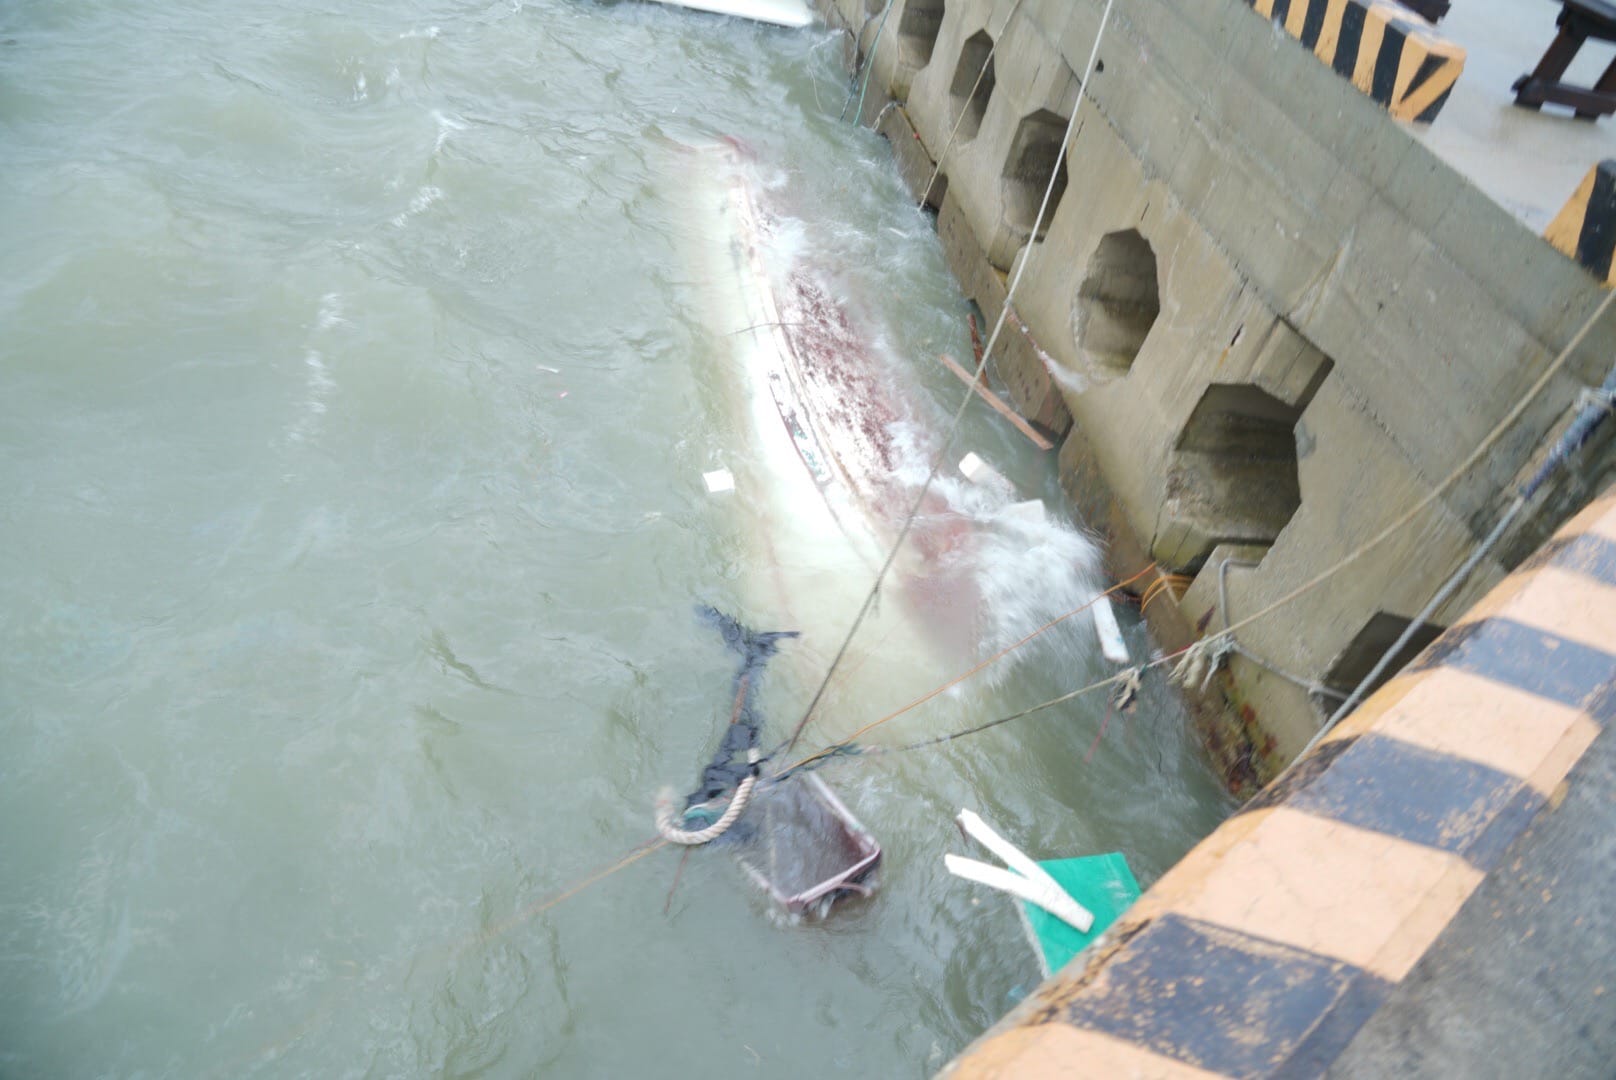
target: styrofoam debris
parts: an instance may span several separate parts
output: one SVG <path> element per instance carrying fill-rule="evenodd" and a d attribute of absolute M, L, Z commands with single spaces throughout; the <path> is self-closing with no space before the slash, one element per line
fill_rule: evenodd
<path fill-rule="evenodd" d="M 1131 658 L 1108 596 L 1102 595 L 1096 599 L 1092 608 L 1093 618 L 1102 653 L 1109 662 L 1119 664 L 1128 664 Z"/>
<path fill-rule="evenodd" d="M 1014 484 L 975 453 L 971 452 L 959 461 L 959 468 L 968 480 L 979 486 L 996 489 L 1010 496 L 1014 496 L 1017 492 Z"/>
<path fill-rule="evenodd" d="M 709 494 L 717 494 L 733 491 L 735 487 L 734 477 L 728 469 L 720 469 L 703 473 L 703 481 Z"/>

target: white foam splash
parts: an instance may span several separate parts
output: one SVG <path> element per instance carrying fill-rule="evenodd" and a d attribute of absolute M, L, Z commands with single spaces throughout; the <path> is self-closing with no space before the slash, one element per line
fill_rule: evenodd
<path fill-rule="evenodd" d="M 342 316 L 341 298 L 339 293 L 329 292 L 322 297 L 318 314 L 317 326 L 321 330 L 326 330 L 347 322 Z"/>
<path fill-rule="evenodd" d="M 325 354 L 312 342 L 306 349 L 303 356 L 305 395 L 302 414 L 287 434 L 288 442 L 299 443 L 313 435 L 321 417 L 328 411 L 328 401 L 337 384 L 327 364 Z M 322 296 L 316 312 L 315 327 L 311 335 L 315 340 L 347 322 L 342 313 L 342 299 L 340 294 L 334 291 Z"/>
<path fill-rule="evenodd" d="M 1077 373 L 1063 366 L 1058 362 L 1052 362 L 1044 365 L 1051 378 L 1062 388 L 1075 394 L 1085 394 L 1089 388 L 1089 380 Z"/>
<path fill-rule="evenodd" d="M 431 185 L 425 185 L 419 189 L 413 197 L 407 209 L 393 218 L 393 224 L 397 227 L 403 227 L 411 217 L 417 216 L 425 211 L 435 203 L 443 198 L 443 191 L 438 187 Z"/>
<path fill-rule="evenodd" d="M 451 133 L 465 130 L 467 125 L 459 119 L 446 114 L 439 110 L 433 109 L 430 115 L 437 127 L 433 150 L 434 155 L 441 152 L 447 143 Z"/>
<path fill-rule="evenodd" d="M 1008 483 L 1002 486 L 972 483 L 945 466 L 933 481 L 932 489 L 944 499 L 951 511 L 973 520 L 974 544 L 955 553 L 980 592 L 979 646 L 985 656 L 1003 649 L 1044 624 L 1091 601 L 1099 592 L 1100 551 L 1093 539 L 1046 508 L 1043 514 L 1027 513 L 1026 495 Z M 895 474 L 909 490 L 917 492 L 929 472 L 935 448 L 919 424 L 900 421 L 892 426 L 896 453 Z M 1095 649 L 1095 638 L 1087 630 L 1087 616 L 1076 616 L 1046 638 L 1066 642 L 1068 648 Z M 1001 680 L 1014 664 L 999 664 L 984 675 L 991 683 Z"/>

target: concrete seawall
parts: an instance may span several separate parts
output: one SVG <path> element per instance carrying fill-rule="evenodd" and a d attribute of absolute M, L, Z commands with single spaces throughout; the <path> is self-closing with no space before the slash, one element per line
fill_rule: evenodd
<path fill-rule="evenodd" d="M 821 0 L 826 17 L 850 27 L 873 73 L 863 120 L 880 124 L 917 196 L 941 155 L 941 176 L 929 194 L 950 261 L 966 293 L 994 320 L 1018 258 L 1031 260 L 1013 307 L 1027 333 L 1005 333 L 993 370 L 1023 413 L 1060 434 L 1063 483 L 1088 522 L 1107 537 L 1113 573 L 1124 576 L 1156 561 L 1166 582 L 1145 612 L 1160 643 L 1170 650 L 1266 606 L 1354 552 L 1444 480 L 1516 404 L 1602 300 L 1601 283 L 1428 151 L 1376 96 L 1327 64 L 1295 35 L 1237 0 L 1116 0 L 1042 236 L 1030 235 L 1104 7 L 1088 0 L 894 0 L 883 32 L 880 0 Z M 1350 690 L 1499 517 L 1511 491 L 1616 355 L 1616 327 L 1605 321 L 1487 456 L 1410 526 L 1262 621 L 1245 628 L 1202 707 L 1206 733 L 1235 790 L 1252 790 L 1298 753 L 1342 693 Z M 1616 473 L 1609 437 L 1578 455 L 1540 505 L 1435 617 L 1448 627 Z M 1405 113 L 1433 112 L 1406 78 Z"/>

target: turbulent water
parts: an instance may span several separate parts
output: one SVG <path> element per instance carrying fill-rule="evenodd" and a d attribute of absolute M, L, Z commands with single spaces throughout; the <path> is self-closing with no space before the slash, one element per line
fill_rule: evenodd
<path fill-rule="evenodd" d="M 910 206 L 880 139 L 836 120 L 847 93 L 838 39 L 822 28 L 793 34 L 650 5 L 567 0 L 494 3 L 17 0 L 0 7 L 0 601 L 0 1073 L 7 1076 L 484 1075 L 918 1076 L 931 1072 L 1030 989 L 1038 970 L 1008 902 L 946 877 L 940 855 L 964 848 L 948 817 L 968 804 L 1043 857 L 1121 849 L 1148 884 L 1227 809 L 1161 687 L 1124 717 L 1092 698 L 934 750 L 837 762 L 821 772 L 886 848 L 879 892 L 820 921 L 783 922 L 723 853 L 696 852 L 671 893 L 678 857 L 657 851 L 551 910 L 537 907 L 647 839 L 654 790 L 690 787 L 728 717 L 733 658 L 692 613 L 702 601 L 804 636 L 759 688 L 772 739 L 794 723 L 851 613 L 762 610 L 746 493 L 708 497 L 700 474 L 745 458 L 746 438 L 690 259 L 669 145 L 736 136 L 750 146 L 790 224 L 795 254 L 823 265 L 885 358 L 907 358 L 913 423 L 942 427 L 961 390 L 928 356 L 964 350 L 964 304 L 946 273 L 930 223 Z M 868 739 L 895 745 L 1013 711 L 1107 673 L 1081 619 Z M 998 530 L 977 573 L 990 606 L 977 655 L 1045 618 L 1084 546 L 1068 529 Z M 803 745 L 818 746 L 878 714 L 902 667 L 875 632 Z M 1052 464 L 973 411 L 959 441 L 1056 506 Z"/>

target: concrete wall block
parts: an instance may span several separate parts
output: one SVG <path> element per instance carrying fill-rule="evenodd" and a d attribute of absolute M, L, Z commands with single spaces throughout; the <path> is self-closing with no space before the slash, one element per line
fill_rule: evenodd
<path fill-rule="evenodd" d="M 1093 87 L 1098 105 L 1151 176 L 1167 176 L 1180 156 L 1187 131 L 1194 123 L 1192 115 L 1174 95 L 1160 93 L 1157 75 L 1133 50 L 1121 54 L 1123 45 L 1119 42 L 1104 71 L 1094 76 Z M 1126 109 L 1113 106 L 1120 99 L 1128 102 Z"/>
<path fill-rule="evenodd" d="M 1382 187 L 1382 195 L 1416 228 L 1424 232 L 1434 229 L 1450 202 L 1457 177 L 1448 166 L 1432 153 L 1411 153 L 1402 155 Z"/>
<path fill-rule="evenodd" d="M 1541 348 L 1430 241 L 1389 208 L 1376 207 L 1362 217 L 1357 234 L 1314 304 L 1294 321 L 1338 363 L 1411 461 L 1432 479 L 1446 475 L 1488 432 L 1529 383 L 1519 372 L 1524 362 Z"/>
<path fill-rule="evenodd" d="M 1244 20 L 1252 18 L 1251 12 L 1221 0 L 1172 0 L 1171 5 L 1160 0 L 1130 0 L 1130 9 L 1139 13 L 1134 16 L 1136 22 L 1153 25 L 1176 17 L 1198 38 L 1209 53 L 1225 62 L 1233 41 L 1246 28 Z"/>
<path fill-rule="evenodd" d="M 1333 361 L 1286 322 L 1276 319 L 1270 326 L 1270 333 L 1255 361 L 1250 376 L 1250 381 L 1286 404 L 1304 407 L 1321 382 L 1333 369 Z"/>
<path fill-rule="evenodd" d="M 1177 158 L 1166 173 L 1166 181 L 1173 191 L 1186 193 L 1189 198 L 1196 199 L 1217 184 L 1224 176 L 1226 151 L 1215 131 L 1194 115 L 1182 130 Z"/>
<path fill-rule="evenodd" d="M 943 0 L 891 0 L 894 6 L 886 33 L 877 51 L 877 74 L 894 100 L 907 101 L 915 74 L 928 65 L 934 54 L 944 8 Z"/>
<path fill-rule="evenodd" d="M 1071 0 L 1064 11 L 1057 10 L 1035 14 L 1035 20 L 1056 45 L 1069 67 L 1080 76 L 1088 60 L 1104 6 L 1104 0 Z M 1108 55 L 1102 41 L 1101 60 Z M 1128 0 L 1116 0 L 1120 6 Z"/>
<path fill-rule="evenodd" d="M 966 296 L 976 301 L 990 319 L 995 319 L 1002 305 L 1005 287 L 984 257 L 981 246 L 951 185 L 939 210 L 937 228 L 947 262 Z"/>
<path fill-rule="evenodd" d="M 1578 267 L 1511 219 L 1499 214 L 1493 200 L 1462 178 L 1457 178 L 1448 202 L 1430 231 L 1433 241 L 1469 272 L 1507 315 L 1519 322 L 1540 342 L 1550 346 L 1565 341 L 1602 297 L 1596 284 Z M 1565 318 L 1571 308 L 1579 309 L 1575 318 Z"/>
<path fill-rule="evenodd" d="M 1397 449 L 1363 401 L 1342 379 L 1326 379 L 1299 423 L 1299 440 L 1309 451 L 1298 456 L 1302 507 L 1276 541 L 1259 572 L 1230 577 L 1230 598 L 1238 619 L 1260 609 L 1351 554 L 1429 490 L 1428 482 Z M 1418 524 L 1363 554 L 1329 580 L 1272 617 L 1241 632 L 1241 640 L 1295 671 L 1317 679 L 1377 609 L 1410 618 L 1449 571 L 1467 556 L 1474 542 L 1468 527 L 1438 502 Z M 1481 578 L 1498 573 L 1497 567 L 1483 568 Z"/>
<path fill-rule="evenodd" d="M 1047 221 L 1046 239 L 1039 245 L 1039 272 L 1029 274 L 1022 284 L 1022 298 L 1058 292 L 1057 304 L 1069 305 L 1072 294 L 1085 263 L 1102 234 L 1116 228 L 1126 228 L 1137 223 L 1143 203 L 1146 180 L 1135 157 L 1111 129 L 1092 102 L 1085 100 L 1066 158 L 1069 197 L 1063 198 Z M 1058 283 L 1050 278 L 1050 271 L 1059 268 Z M 1069 315 L 1058 316 L 1064 324 Z"/>
<path fill-rule="evenodd" d="M 1007 74 L 1014 69 L 1044 73 L 1034 78 L 1022 80 L 1007 77 L 998 81 L 977 135 L 964 149 L 956 145 L 957 159 L 949 167 L 951 187 L 961 193 L 961 202 L 993 265 L 1006 270 L 1030 236 L 1030 225 L 1047 183 L 1047 176 L 1024 174 L 1029 149 L 1053 139 L 1057 148 L 1067 115 L 1054 110 L 1075 99 L 1075 81 L 1048 43 L 1031 32 L 1030 24 L 1016 21 L 999 45 Z M 1053 160 L 1053 152 L 1035 154 L 1038 160 Z"/>
<path fill-rule="evenodd" d="M 1067 117 L 1075 100 L 1079 79 L 1077 74 L 1065 64 L 1054 41 L 1043 33 L 1035 23 L 1019 15 L 1010 21 L 1001 35 L 997 55 L 1003 58 L 999 82 L 1024 111 L 1044 106 Z"/>
<path fill-rule="evenodd" d="M 1261 561 L 1270 549 L 1267 545 L 1220 544 L 1213 549 L 1202 568 L 1178 600 L 1179 605 L 1189 623 L 1204 628 L 1206 633 L 1216 632 L 1233 621 L 1221 611 L 1219 580 L 1220 567 L 1225 563 L 1231 564 L 1227 574 L 1228 581 L 1232 582 L 1235 576 L 1260 570 Z"/>
<path fill-rule="evenodd" d="M 1220 177 L 1186 207 L 1225 250 L 1236 267 L 1262 292 L 1272 308 L 1283 313 L 1295 310 L 1334 262 L 1338 249 L 1313 227 L 1313 213 L 1278 190 L 1268 177 L 1232 155 L 1225 157 Z"/>
<path fill-rule="evenodd" d="M 1251 613 L 1346 555 L 1426 492 L 1487 433 L 1599 299 L 1591 282 L 1430 155 L 1372 103 L 1280 30 L 1228 0 L 1118 0 L 1067 165 L 1069 188 L 1036 246 L 1007 219 L 1006 166 L 1031 113 L 1066 117 L 1104 5 L 1096 0 L 1026 0 L 1009 20 L 1015 0 L 948 0 L 930 62 L 912 75 L 908 121 L 896 110 L 882 121 L 911 185 L 942 148 L 959 113 L 948 96 L 965 42 L 987 27 L 999 41 L 994 92 L 975 134 L 950 148 L 937 226 L 951 267 L 991 320 L 999 313 L 1014 257 L 1034 259 L 1015 305 L 1039 343 L 1073 379 L 1053 394 L 1041 362 L 1010 328 L 997 361 L 1012 400 L 1033 416 L 1058 399 L 1076 422 L 1061 452 L 1062 477 L 1086 518 L 1189 567 L 1236 538 L 1271 544 L 1260 571 L 1231 574 L 1235 617 Z M 1316 680 L 1378 610 L 1408 617 L 1467 552 L 1505 485 L 1513 482 L 1576 392 L 1563 378 L 1499 445 L 1494 456 L 1405 533 L 1348 566 L 1339 576 L 1241 634 L 1243 645 Z M 1100 245 L 1134 229 L 1154 257 L 1159 308 L 1130 361 L 1107 369 L 1079 347 L 1081 293 Z M 1295 411 L 1295 502 L 1273 499 L 1272 464 L 1242 473 L 1235 442 L 1219 450 L 1220 416 L 1237 436 L 1248 387 Z M 1318 719 L 1301 690 L 1239 664 L 1239 692 L 1288 753 Z M 1579 375 L 1602 374 L 1616 350 L 1615 325 L 1600 328 L 1575 359 Z M 892 87 L 900 85 L 901 46 L 894 38 Z M 1178 445 L 1199 415 L 1196 446 Z M 1499 572 L 1488 565 L 1469 594 Z M 1284 434 L 1279 420 L 1258 435 Z"/>
<path fill-rule="evenodd" d="M 1298 502 L 1293 490 L 1288 491 L 1268 461 L 1243 461 L 1230 456 L 1192 452 L 1178 452 L 1169 471 L 1151 548 L 1152 558 L 1175 571 L 1195 571 L 1217 545 L 1228 543 L 1265 545 L 1273 543 L 1291 520 Z"/>
<path fill-rule="evenodd" d="M 831 0 L 831 6 L 836 16 L 839 16 L 843 23 L 857 30 L 866 20 L 868 15 L 865 0 Z"/>
<path fill-rule="evenodd" d="M 1190 216 L 1170 205 L 1164 193 L 1153 201 L 1142 230 L 1155 248 L 1160 277 L 1161 312 L 1134 365 L 1139 391 L 1152 397 L 1176 437 L 1210 381 L 1239 381 L 1227 361 L 1236 332 L 1250 313 L 1266 311 L 1246 289 L 1244 281 Z M 1249 345 L 1243 334 L 1239 346 Z"/>
<path fill-rule="evenodd" d="M 882 119 L 879 131 L 889 142 L 893 150 L 899 173 L 913 198 L 918 200 L 934 169 L 934 163 L 917 137 L 907 109 L 897 108 L 886 112 Z M 944 182 L 940 177 L 932 191 L 932 205 L 936 206 L 940 201 L 939 193 L 945 190 Z"/>
<path fill-rule="evenodd" d="M 916 69 L 903 64 L 897 30 L 905 0 L 891 0 L 893 11 L 886 19 L 886 27 L 882 28 L 882 17 L 879 13 L 869 20 L 859 38 L 859 48 L 869 74 L 869 86 L 865 112 L 872 117 L 884 105 L 884 99 L 904 100 Z M 870 110 L 870 99 L 874 99 L 875 111 Z"/>
<path fill-rule="evenodd" d="M 1222 53 L 1227 41 L 1216 37 L 1212 40 L 1176 8 L 1166 9 L 1151 0 L 1127 0 L 1116 5 L 1105 36 L 1113 45 L 1132 44 L 1128 51 L 1116 56 L 1102 41 L 1102 52 L 1108 60 L 1105 75 L 1113 72 L 1113 62 L 1137 62 L 1155 79 L 1164 82 L 1172 91 L 1172 96 L 1192 102 L 1201 89 L 1222 75 L 1227 69 Z"/>
<path fill-rule="evenodd" d="M 910 109 L 916 128 L 928 150 L 935 158 L 942 153 L 960 111 L 951 104 L 949 93 L 966 41 L 986 28 L 992 5 L 982 0 L 947 4 L 930 64 L 916 74 L 911 82 L 909 99 Z M 945 167 L 952 168 L 955 146 L 950 152 Z"/>

